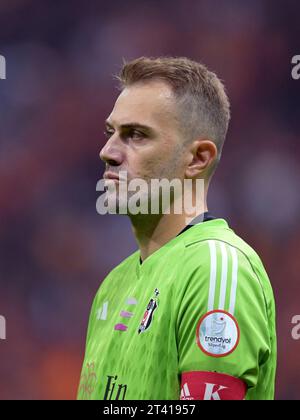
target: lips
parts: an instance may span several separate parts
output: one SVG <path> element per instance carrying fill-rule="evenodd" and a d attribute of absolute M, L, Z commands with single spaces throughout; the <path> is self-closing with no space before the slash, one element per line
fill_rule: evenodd
<path fill-rule="evenodd" d="M 110 172 L 106 172 L 105 174 L 104 172 L 103 178 L 106 179 L 111 179 L 120 181 L 119 180 L 119 176 L 115 174 Z"/>

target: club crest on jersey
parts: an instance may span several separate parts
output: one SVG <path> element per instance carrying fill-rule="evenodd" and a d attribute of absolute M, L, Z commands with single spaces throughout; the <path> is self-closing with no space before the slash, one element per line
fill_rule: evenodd
<path fill-rule="evenodd" d="M 150 299 L 143 317 L 138 330 L 139 335 L 142 331 L 143 332 L 149 328 L 152 322 L 153 318 L 154 311 L 157 309 L 158 305 L 157 299 L 155 299 L 159 294 L 159 290 L 156 288 L 154 292 L 155 297 Z"/>

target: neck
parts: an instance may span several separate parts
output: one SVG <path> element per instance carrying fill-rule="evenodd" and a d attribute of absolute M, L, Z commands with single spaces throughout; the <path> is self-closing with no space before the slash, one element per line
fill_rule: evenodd
<path fill-rule="evenodd" d="M 185 213 L 181 214 L 171 214 L 149 215 L 141 214 L 133 216 L 130 216 L 133 232 L 140 250 L 141 259 L 143 261 L 161 247 L 172 239 L 195 217 L 201 213 L 191 215 L 190 216 Z M 201 214 L 207 210 L 206 202 L 202 208 Z"/>

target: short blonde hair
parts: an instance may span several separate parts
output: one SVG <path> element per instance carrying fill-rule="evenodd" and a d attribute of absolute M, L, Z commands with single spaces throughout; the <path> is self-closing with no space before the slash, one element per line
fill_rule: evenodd
<path fill-rule="evenodd" d="M 219 160 L 226 135 L 230 118 L 230 104 L 223 84 L 216 74 L 208 70 L 206 66 L 202 64 L 184 57 L 161 57 L 155 58 L 141 57 L 124 63 L 120 73 L 116 78 L 119 80 L 121 89 L 125 88 L 137 83 L 155 80 L 161 80 L 166 82 L 171 88 L 176 99 L 179 112 L 178 116 L 185 141 L 189 142 L 198 138 L 205 138 L 211 140 L 216 144 L 218 151 L 218 157 L 215 166 Z"/>

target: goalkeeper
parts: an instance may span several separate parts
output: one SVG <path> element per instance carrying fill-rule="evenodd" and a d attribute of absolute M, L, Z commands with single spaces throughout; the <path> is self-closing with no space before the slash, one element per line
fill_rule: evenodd
<path fill-rule="evenodd" d="M 185 211 L 153 214 L 136 213 L 129 208 L 133 193 L 118 196 L 117 211 L 127 205 L 127 212 L 139 249 L 110 272 L 101 285 L 93 303 L 88 328 L 85 357 L 78 392 L 78 399 L 132 400 L 184 400 L 273 399 L 276 363 L 275 306 L 271 285 L 260 258 L 252 248 L 232 230 L 224 218 L 215 218 L 207 209 L 207 194 L 210 182 L 219 162 L 230 119 L 229 102 L 223 85 L 216 75 L 201 64 L 185 58 L 141 58 L 124 64 L 120 76 L 121 92 L 106 123 L 107 141 L 99 155 L 106 165 L 104 180 L 119 193 L 126 173 L 126 183 L 140 178 L 150 185 L 152 179 L 192 180 L 192 195 L 194 202 L 198 199 L 194 185 L 198 179 L 204 181 L 204 190 L 200 211 L 189 219 Z M 145 193 L 140 199 L 146 204 L 154 198 Z M 108 188 L 106 199 L 113 189 Z"/>

